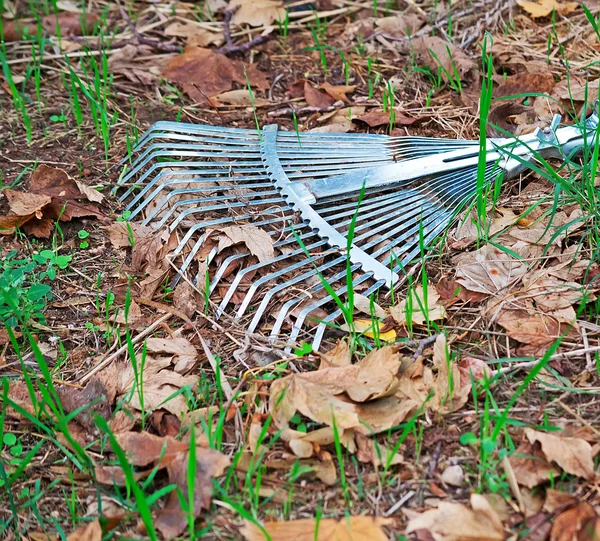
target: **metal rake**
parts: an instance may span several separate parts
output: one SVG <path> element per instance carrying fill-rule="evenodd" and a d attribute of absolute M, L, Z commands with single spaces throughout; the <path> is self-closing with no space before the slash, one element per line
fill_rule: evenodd
<path fill-rule="evenodd" d="M 509 177 L 518 174 L 537 156 L 565 158 L 593 139 L 599 122 L 596 110 L 581 127 L 558 127 L 561 117 L 556 114 L 550 127 L 520 138 L 489 139 L 480 164 L 480 141 L 359 134 L 300 133 L 283 131 L 273 124 L 258 130 L 216 127 L 165 121 L 156 122 L 143 136 L 134 150 L 134 159 L 118 180 L 130 219 L 158 228 L 180 229 L 182 237 L 174 253 L 179 278 L 185 274 L 216 304 L 215 317 L 232 316 L 248 332 L 265 332 L 290 344 L 302 340 L 312 340 L 315 350 L 321 344 L 325 329 L 339 318 L 342 312 L 332 301 L 331 290 L 342 300 L 347 296 L 349 269 L 352 289 L 366 296 L 383 287 L 390 289 L 401 282 L 416 259 L 446 230 L 459 209 L 472 201 L 477 192 L 500 176 Z M 215 247 L 206 253 L 211 230 L 239 224 L 250 224 L 266 230 L 273 238 L 276 255 L 272 260 L 260 262 L 248 251 L 220 254 Z M 348 248 L 348 235 L 352 228 L 352 242 Z"/>

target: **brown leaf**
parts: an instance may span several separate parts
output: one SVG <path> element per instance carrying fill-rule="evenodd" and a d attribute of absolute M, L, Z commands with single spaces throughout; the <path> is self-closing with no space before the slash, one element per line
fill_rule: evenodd
<path fill-rule="evenodd" d="M 555 81 L 554 76 L 550 73 L 525 73 L 507 77 L 493 92 L 494 98 L 524 94 L 535 93 L 540 93 L 549 94 L 553 89 L 555 85 Z"/>
<path fill-rule="evenodd" d="M 129 406 L 140 411 L 143 405 L 145 410 L 150 411 L 161 408 L 177 416 L 188 411 L 188 404 L 183 395 L 179 392 L 182 387 L 195 385 L 198 380 L 197 376 L 184 376 L 170 369 L 173 359 L 169 357 L 155 357 L 148 355 L 145 360 L 142 381 L 141 398 L 139 387 L 136 383 L 135 372 L 131 363 L 115 363 L 100 373 L 98 377 L 107 389 L 109 396 L 123 397 L 127 395 Z"/>
<path fill-rule="evenodd" d="M 440 302 L 440 297 L 437 291 L 434 287 L 428 285 L 426 290 L 420 285 L 410 289 L 408 297 L 389 309 L 391 315 L 396 322 L 401 325 L 406 325 L 408 317 L 413 324 L 421 325 L 428 321 L 429 322 L 439 320 L 445 318 L 446 314 L 444 307 Z"/>
<path fill-rule="evenodd" d="M 108 231 L 111 244 L 116 248 L 131 248 L 131 266 L 135 271 L 139 272 L 143 270 L 148 266 L 154 270 L 162 264 L 162 252 L 164 247 L 169 245 L 170 236 L 168 230 L 156 230 L 148 226 L 142 225 L 136 222 L 116 222 L 104 228 Z"/>
<path fill-rule="evenodd" d="M 192 46 L 187 46 L 183 54 L 173 57 L 169 62 L 163 74 L 170 82 L 181 84 L 185 92 L 198 103 L 206 103 L 207 99 L 231 89 L 234 82 L 246 86 L 246 73 L 251 86 L 262 90 L 268 88 L 269 84 L 264 73 L 258 70 L 255 64 L 245 65 L 208 49 Z"/>
<path fill-rule="evenodd" d="M 176 21 L 168 25 L 164 30 L 164 34 L 168 36 L 174 36 L 187 38 L 187 44 L 202 47 L 207 47 L 211 45 L 221 46 L 224 42 L 224 36 L 222 32 L 215 32 L 191 22 L 182 22 Z"/>
<path fill-rule="evenodd" d="M 477 494 L 471 494 L 471 509 L 462 504 L 440 501 L 438 508 L 429 510 L 409 520 L 406 531 L 411 533 L 425 530 L 436 541 L 465 541 L 469 540 L 492 541 L 506 539 L 503 526 L 498 516 L 484 496 Z"/>
<path fill-rule="evenodd" d="M 576 2 L 568 2 L 564 4 L 557 0 L 540 0 L 537 2 L 526 0 L 517 0 L 517 4 L 530 14 L 533 18 L 548 17 L 554 10 L 563 15 L 571 14 L 580 4 Z"/>
<path fill-rule="evenodd" d="M 350 100 L 348 99 L 347 94 L 355 92 L 356 85 L 332 85 L 327 82 L 325 82 L 318 87 L 323 90 L 332 98 L 333 98 L 334 102 L 341 101 L 349 104 Z"/>
<path fill-rule="evenodd" d="M 326 108 L 332 105 L 335 101 L 333 97 L 329 94 L 321 91 L 314 87 L 307 81 L 305 81 L 304 86 L 304 97 L 307 105 L 311 107 Z"/>
<path fill-rule="evenodd" d="M 354 384 L 347 388 L 346 392 L 354 402 L 364 402 L 390 394 L 394 391 L 397 385 L 398 381 L 397 377 L 401 362 L 397 346 L 385 346 L 381 348 L 373 350 L 358 363 L 359 371 Z"/>
<path fill-rule="evenodd" d="M 190 369 L 198 358 L 198 352 L 187 338 L 179 337 L 177 338 L 148 338 L 146 341 L 147 350 L 157 353 L 165 353 L 174 355 L 176 363 L 175 371 L 182 373 Z"/>
<path fill-rule="evenodd" d="M 10 211 L 20 217 L 25 217 L 34 216 L 39 219 L 42 218 L 43 214 L 42 209 L 52 201 L 51 197 L 45 194 L 28 193 L 20 192 L 10 189 L 5 189 L 4 192 Z"/>
<path fill-rule="evenodd" d="M 447 308 L 460 301 L 467 302 L 479 302 L 487 297 L 485 294 L 478 292 L 472 292 L 460 285 L 455 279 L 448 277 L 442 277 L 436 286 L 437 291 L 443 304 Z"/>
<path fill-rule="evenodd" d="M 175 308 L 183 313 L 190 318 L 198 311 L 201 311 L 205 303 L 203 298 L 194 287 L 187 282 L 182 280 L 175 289 L 173 293 L 173 304 Z"/>
<path fill-rule="evenodd" d="M 347 366 L 351 364 L 351 351 L 347 341 L 340 340 L 332 349 L 325 353 L 320 353 L 321 362 L 318 370 L 320 370 L 327 368 Z"/>
<path fill-rule="evenodd" d="M 591 445 L 586 441 L 579 438 L 563 437 L 557 435 L 540 432 L 529 428 L 524 431 L 530 443 L 540 442 L 543 452 L 548 461 L 557 463 L 565 472 L 591 481 L 595 476 L 594 463 Z"/>
<path fill-rule="evenodd" d="M 593 507 L 588 502 L 582 502 L 560 514 L 554 521 L 550 534 L 550 541 L 571 541 L 575 540 L 580 541 L 598 541 L 600 532 L 598 522 L 599 518 Z"/>
<path fill-rule="evenodd" d="M 233 16 L 232 22 L 238 25 L 243 24 L 247 24 L 254 27 L 259 27 L 272 25 L 276 21 L 284 21 L 286 16 L 286 11 L 283 6 L 283 2 L 279 0 L 231 0 L 229 4 L 229 9 L 234 9 L 239 6 Z"/>
<path fill-rule="evenodd" d="M 529 114 L 534 116 L 533 108 L 509 101 L 494 106 L 491 110 L 488 116 L 488 123 L 486 129 L 487 136 L 505 138 L 507 133 L 512 134 L 516 134 L 519 126 L 513 121 L 510 120 L 517 115 Z"/>
<path fill-rule="evenodd" d="M 55 221 L 51 219 L 47 218 L 43 218 L 39 220 L 34 218 L 24 223 L 22 226 L 23 231 L 28 235 L 31 235 L 37 238 L 50 238 Z"/>
<path fill-rule="evenodd" d="M 102 541 L 103 536 L 102 529 L 100 523 L 98 519 L 81 526 L 67 537 L 67 541 Z"/>
<path fill-rule="evenodd" d="M 445 81 L 455 77 L 455 71 L 461 78 L 475 67 L 474 61 L 466 55 L 464 51 L 455 45 L 446 41 L 439 37 L 435 36 L 424 36 L 412 41 L 413 47 L 415 52 L 423 57 L 428 66 L 437 74 L 439 67 L 442 76 Z"/>
<path fill-rule="evenodd" d="M 548 345 L 561 335 L 561 325 L 556 319 L 545 314 L 539 313 L 531 314 L 524 310 L 503 310 L 500 314 L 496 322 L 506 330 L 509 337 L 521 343 L 539 347 Z"/>
<path fill-rule="evenodd" d="M 455 260 L 456 268 L 456 281 L 468 290 L 492 295 L 496 294 L 521 279 L 527 270 L 527 266 L 501 250 L 491 245 L 486 245 L 476 251 L 459 255 Z"/>
<path fill-rule="evenodd" d="M 272 237 L 265 231 L 255 226 L 247 225 L 240 226 L 231 226 L 217 230 L 220 234 L 218 249 L 219 252 L 229 246 L 241 243 L 245 244 L 251 254 L 257 257 L 260 262 L 267 262 L 273 259 L 275 256 L 273 245 L 274 243 Z"/>
<path fill-rule="evenodd" d="M 492 378 L 492 371 L 488 364 L 484 361 L 479 359 L 467 356 L 463 356 L 458 366 L 460 372 L 468 379 L 472 378 L 476 381 L 481 381 Z"/>
<path fill-rule="evenodd" d="M 528 442 L 523 442 L 515 451 L 510 458 L 510 463 L 519 484 L 531 489 L 539 485 L 560 474 L 559 470 L 550 464 L 546 459 L 540 449 L 537 448 Z"/>
<path fill-rule="evenodd" d="M 194 482 L 194 493 L 193 511 L 194 517 L 198 518 L 202 516 L 202 512 L 210 507 L 213 493 L 213 478 L 221 476 L 229 465 L 230 461 L 228 457 L 217 451 L 196 446 L 196 476 Z M 169 495 L 166 505 L 156 513 L 155 524 L 158 530 L 168 539 L 181 535 L 188 526 L 188 516 L 182 508 L 177 491 L 172 491 Z M 188 487 L 189 453 L 179 453 L 166 465 L 170 483 L 177 485 L 186 498 L 188 494 Z"/>
<path fill-rule="evenodd" d="M 381 528 L 393 524 L 393 520 L 379 517 L 361 516 L 352 516 L 340 519 L 303 519 L 291 521 L 273 522 L 267 522 L 263 525 L 268 535 L 264 534 L 261 528 L 252 522 L 246 521 L 244 526 L 240 531 L 247 541 L 293 541 L 386 541 L 388 537 Z"/>
<path fill-rule="evenodd" d="M 101 381 L 97 379 L 91 379 L 83 390 L 68 386 L 58 388 L 57 390 L 63 409 L 66 413 L 70 413 L 80 409 L 84 406 L 87 406 L 75 416 L 75 420 L 84 427 L 89 428 L 96 427 L 93 416 L 95 413 L 107 421 L 110 417 L 110 408 L 107 391 Z"/>
<path fill-rule="evenodd" d="M 62 12 L 57 15 L 48 15 L 41 18 L 42 28 L 51 35 L 55 36 L 59 26 L 63 38 L 67 38 L 70 36 L 79 36 L 90 33 L 99 20 L 99 16 L 94 13 L 88 12 L 84 19 L 83 14 L 70 12 Z M 22 40 L 26 36 L 37 36 L 38 19 L 23 19 L 14 21 L 3 21 L 4 29 L 4 38 L 6 42 Z"/>
<path fill-rule="evenodd" d="M 403 13 L 394 16 L 390 16 L 376 19 L 375 23 L 384 33 L 393 37 L 401 38 L 413 35 L 423 26 L 425 22 L 421 16 L 417 14 Z"/>
<path fill-rule="evenodd" d="M 115 435 L 118 444 L 127 454 L 132 463 L 137 466 L 146 466 L 153 463 L 160 468 L 166 467 L 169 477 L 169 481 L 179 487 L 184 497 L 188 494 L 189 459 L 190 444 L 179 441 L 171 437 L 162 437 L 154 436 L 146 432 L 142 433 L 130 432 Z M 196 518 L 200 517 L 203 510 L 208 508 L 212 499 L 212 478 L 221 476 L 230 463 L 230 458 L 217 451 L 196 445 L 196 475 L 194 481 L 194 496 L 193 511 Z M 181 507 L 177 491 L 172 491 L 169 496 L 167 503 L 163 509 L 157 512 L 155 522 L 156 527 L 167 538 L 178 537 L 187 527 L 187 515 Z"/>

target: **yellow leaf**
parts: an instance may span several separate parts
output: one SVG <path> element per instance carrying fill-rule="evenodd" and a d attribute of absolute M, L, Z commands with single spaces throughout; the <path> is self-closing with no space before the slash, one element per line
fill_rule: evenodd
<path fill-rule="evenodd" d="M 370 319 L 355 319 L 353 322 L 352 331 L 356 333 L 362 334 L 367 337 L 371 338 L 375 338 L 375 325 L 378 325 L 378 333 L 380 341 L 393 342 L 396 338 L 396 331 L 393 329 L 383 332 L 382 331 L 386 326 L 386 324 L 382 322 L 378 322 Z M 350 332 L 350 327 L 346 324 L 341 327 L 341 329 Z"/>

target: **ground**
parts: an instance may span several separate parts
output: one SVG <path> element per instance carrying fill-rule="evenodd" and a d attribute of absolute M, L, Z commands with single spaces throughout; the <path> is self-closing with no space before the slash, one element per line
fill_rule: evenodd
<path fill-rule="evenodd" d="M 123 164 L 136 158 L 135 143 L 156 120 L 253 129 L 273 122 L 292 133 L 321 131 L 471 139 L 522 136 L 550 126 L 553 113 L 581 128 L 598 94 L 598 5 L 555 2 L 304 1 L 108 2 L 1 1 L 0 150 L 0 219 L 1 233 L 0 285 L 2 408 L 0 415 L 0 537 L 7 539 L 205 538 L 210 539 L 599 539 L 600 361 L 598 283 L 598 148 L 591 136 L 579 155 L 539 162 L 517 177 L 482 187 L 478 198 L 412 267 L 411 278 L 391 292 L 364 296 L 366 285 L 341 298 L 341 312 L 317 349 L 312 347 L 314 324 L 292 344 L 270 343 L 271 318 L 248 333 L 255 305 L 240 320 L 216 310 L 234 275 L 229 271 L 209 296 L 200 276 L 212 281 L 221 262 L 249 251 L 246 267 L 284 252 L 252 217 L 235 228 L 214 227 L 184 278 L 177 281 L 175 249 L 189 223 L 169 230 L 141 224 L 120 201 Z M 237 310 L 251 284 L 274 267 L 258 266 L 231 300 Z M 326 318 L 339 307 L 332 300 L 321 305 L 314 318 Z M 277 299 L 277 307 L 310 286 L 303 282 Z"/>

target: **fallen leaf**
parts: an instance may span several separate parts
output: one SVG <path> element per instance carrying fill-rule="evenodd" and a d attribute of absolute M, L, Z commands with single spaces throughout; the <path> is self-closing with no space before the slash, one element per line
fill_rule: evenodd
<path fill-rule="evenodd" d="M 356 377 L 354 384 L 347 388 L 346 392 L 351 399 L 356 402 L 364 402 L 378 398 L 392 393 L 396 388 L 398 381 L 398 373 L 401 363 L 400 355 L 398 352 L 398 346 L 385 346 L 381 348 L 373 350 L 358 363 L 359 371 Z"/>
<path fill-rule="evenodd" d="M 458 368 L 465 377 L 469 379 L 472 377 L 474 381 L 481 381 L 490 380 L 493 375 L 492 370 L 488 364 L 483 360 L 467 356 L 462 357 L 458 365 Z"/>
<path fill-rule="evenodd" d="M 388 312 L 370 298 L 357 293 L 355 293 L 354 298 L 354 305 L 355 309 L 367 315 L 374 316 L 378 318 L 384 318 L 388 316 Z"/>
<path fill-rule="evenodd" d="M 245 244 L 251 254 L 257 257 L 260 262 L 267 262 L 273 259 L 275 256 L 273 245 L 274 243 L 272 237 L 264 230 L 255 226 L 247 225 L 240 226 L 231 226 L 217 230 L 220 234 L 218 248 L 218 253 L 227 247 L 240 243 Z"/>
<path fill-rule="evenodd" d="M 375 19 L 375 25 L 385 33 L 393 37 L 401 38 L 413 35 L 423 26 L 425 22 L 421 16 L 417 14 L 407 13 L 404 13 L 393 16 L 391 16 Z"/>
<path fill-rule="evenodd" d="M 193 46 L 187 46 L 182 54 L 174 57 L 170 60 L 163 74 L 170 82 L 181 84 L 184 91 L 198 103 L 206 103 L 208 99 L 231 89 L 234 82 L 244 86 L 247 84 L 246 75 L 251 86 L 263 90 L 269 87 L 266 75 L 257 68 L 255 64 L 245 65 L 241 62 L 230 59 L 209 49 Z"/>
<path fill-rule="evenodd" d="M 183 37 L 187 39 L 187 44 L 199 47 L 207 47 L 211 45 L 220 46 L 224 43 L 225 39 L 222 32 L 215 32 L 207 29 L 193 22 L 185 22 L 175 21 L 168 25 L 164 30 L 164 34 L 168 36 Z"/>
<path fill-rule="evenodd" d="M 65 413 L 70 413 L 84 408 L 73 419 L 86 428 L 90 429 L 95 428 L 94 415 L 98 415 L 107 421 L 110 417 L 110 406 L 108 402 L 108 394 L 106 389 L 100 380 L 96 379 L 91 379 L 83 389 L 67 386 L 57 388 L 57 392 L 61 402 L 62 407 Z"/>
<path fill-rule="evenodd" d="M 467 302 L 479 302 L 485 299 L 487 297 L 484 293 L 470 291 L 461 285 L 454 279 L 446 276 L 447 277 L 442 277 L 436 286 L 436 289 L 444 306 L 447 308 L 460 301 Z"/>
<path fill-rule="evenodd" d="M 272 25 L 276 21 L 284 21 L 286 17 L 286 10 L 283 5 L 283 2 L 279 0 L 232 0 L 229 4 L 229 9 L 239 8 L 234 13 L 232 21 L 235 24 L 247 24 L 254 27 L 259 27 Z"/>
<path fill-rule="evenodd" d="M 102 530 L 99 519 L 97 519 L 81 526 L 67 537 L 67 541 L 102 541 L 103 535 Z"/>
<path fill-rule="evenodd" d="M 99 377 L 110 396 L 121 397 L 127 397 L 127 402 L 130 407 L 140 411 L 143 407 L 146 412 L 162 408 L 178 417 L 187 412 L 189 408 L 186 400 L 180 391 L 182 387 L 192 387 L 199 381 L 197 376 L 184 376 L 170 369 L 174 358 L 168 357 L 155 357 L 147 354 L 141 379 L 142 383 L 141 396 L 139 387 L 136 383 L 135 371 L 131 363 L 115 363 L 100 372 Z"/>
<path fill-rule="evenodd" d="M 517 4 L 530 14 L 533 18 L 548 17 L 554 10 L 563 15 L 567 15 L 573 12 L 580 5 L 576 2 L 568 2 L 564 4 L 556 0 L 540 0 L 536 2 L 525 0 L 517 0 Z"/>
<path fill-rule="evenodd" d="M 356 85 L 332 85 L 327 82 L 325 82 L 318 87 L 323 90 L 332 98 L 333 98 L 334 102 L 341 101 L 349 104 L 350 100 L 348 99 L 347 94 L 355 92 Z"/>
<path fill-rule="evenodd" d="M 553 75 L 549 73 L 526 73 L 507 77 L 493 92 L 494 98 L 509 96 L 513 96 L 522 94 L 537 93 L 549 94 L 553 89 L 555 85 L 555 80 Z"/>
<path fill-rule="evenodd" d="M 211 103 L 216 106 L 220 106 L 224 104 L 237 106 L 252 107 L 256 107 L 269 104 L 269 100 L 258 98 L 249 92 L 247 88 L 242 88 L 244 89 L 232 90 L 221 93 L 211 98 Z"/>
<path fill-rule="evenodd" d="M 547 461 L 540 449 L 537 448 L 528 442 L 523 442 L 515 451 L 510 458 L 510 463 L 519 484 L 531 489 L 561 474 L 559 470 Z"/>
<path fill-rule="evenodd" d="M 41 194 L 20 192 L 10 189 L 5 189 L 3 192 L 7 200 L 10 211 L 19 217 L 34 216 L 39 219 L 43 217 L 42 209 L 53 200 L 49 195 Z"/>
<path fill-rule="evenodd" d="M 156 353 L 167 353 L 175 356 L 172 362 L 175 364 L 175 371 L 182 373 L 190 369 L 198 358 L 198 352 L 188 339 L 181 337 L 175 338 L 148 338 L 146 341 L 147 350 Z"/>
<path fill-rule="evenodd" d="M 363 122 L 374 128 L 382 126 L 411 125 L 420 120 L 418 117 L 409 117 L 398 111 L 395 110 L 391 112 L 389 111 L 386 112 L 382 111 L 371 111 L 361 115 L 356 118 L 357 121 Z"/>
<path fill-rule="evenodd" d="M 550 534 L 550 541 L 595 541 L 599 540 L 600 528 L 599 518 L 592 505 L 586 502 L 581 502 L 573 507 L 564 511 L 554 520 Z"/>
<path fill-rule="evenodd" d="M 468 290 L 493 295 L 502 291 L 523 277 L 527 269 L 525 264 L 492 245 L 486 245 L 476 251 L 459 255 L 455 260 L 456 270 L 456 281 Z"/>
<path fill-rule="evenodd" d="M 421 285 L 419 285 L 409 290 L 408 297 L 395 306 L 390 307 L 390 313 L 395 321 L 399 324 L 406 325 L 409 319 L 412 324 L 422 325 L 426 322 L 436 321 L 444 318 L 446 314 L 445 310 L 440 301 L 440 297 L 436 289 L 429 285 L 425 291 Z"/>
<path fill-rule="evenodd" d="M 55 36 L 58 28 L 60 28 L 61 35 L 64 39 L 73 36 L 79 36 L 91 33 L 94 27 L 100 19 L 98 15 L 88 11 L 85 17 L 78 13 L 62 12 L 55 15 L 49 15 L 41 17 L 40 21 L 43 28 L 49 35 Z M 3 21 L 3 29 L 4 39 L 6 42 L 17 41 L 24 39 L 28 36 L 37 36 L 38 23 L 38 19 L 20 19 L 13 21 Z"/>
<path fill-rule="evenodd" d="M 305 81 L 304 86 L 304 98 L 308 106 L 313 107 L 322 108 L 326 108 L 331 106 L 335 101 L 333 97 L 327 93 L 319 90 L 311 85 L 308 81 Z"/>
<path fill-rule="evenodd" d="M 483 495 L 477 494 L 471 494 L 471 509 L 462 504 L 440 501 L 438 508 L 426 511 L 409 520 L 406 530 L 407 534 L 424 530 L 436 541 L 464 541 L 477 539 L 483 541 L 505 540 L 506 537 L 502 523 L 497 514 Z"/>
<path fill-rule="evenodd" d="M 146 433 L 129 432 L 115 435 L 118 444 L 127 454 L 133 464 L 137 466 L 146 466 L 153 463 L 160 468 L 166 467 L 170 482 L 178 486 L 185 498 L 189 492 L 188 486 L 190 455 L 190 444 L 182 442 L 168 436 L 160 437 Z M 221 453 L 212 449 L 196 446 L 194 489 L 193 515 L 197 518 L 202 517 L 202 511 L 210 507 L 213 490 L 213 478 L 221 476 L 230 464 L 230 459 Z M 178 537 L 188 527 L 188 515 L 182 508 L 177 491 L 171 491 L 165 507 L 156 512 L 155 527 L 167 538 Z"/>
<path fill-rule="evenodd" d="M 447 81 L 451 78 L 456 77 L 456 72 L 460 78 L 475 68 L 475 62 L 461 49 L 455 45 L 437 36 L 424 36 L 412 41 L 412 46 L 415 52 L 423 57 L 428 66 L 436 73 L 440 72 L 443 79 Z"/>
<path fill-rule="evenodd" d="M 496 321 L 500 325 L 506 330 L 509 337 L 521 343 L 539 347 L 548 345 L 558 338 L 561 333 L 561 325 L 557 320 L 546 314 L 539 313 L 531 314 L 525 310 L 503 310 L 500 314 Z"/>
<path fill-rule="evenodd" d="M 387 324 L 376 320 L 368 319 L 353 319 L 351 326 L 347 324 L 343 324 L 340 328 L 345 331 L 360 334 L 370 338 L 374 338 L 376 333 L 375 327 L 377 329 L 377 334 L 380 340 L 387 342 L 393 342 L 396 338 L 396 332 L 394 329 L 386 330 Z"/>
<path fill-rule="evenodd" d="M 319 370 L 326 368 L 347 366 L 351 364 L 351 351 L 347 342 L 343 340 L 339 340 L 334 348 L 325 353 L 320 353 L 321 362 L 319 368 Z"/>
<path fill-rule="evenodd" d="M 247 541 L 282 541 L 286 540 L 305 541 L 385 541 L 389 538 L 381 528 L 393 524 L 393 520 L 380 517 L 360 516 L 353 516 L 340 519 L 303 519 L 291 521 L 273 522 L 267 522 L 262 525 L 267 534 L 254 522 L 246 521 L 243 527 L 240 531 Z"/>
<path fill-rule="evenodd" d="M 554 462 L 566 472 L 573 475 L 589 480 L 594 479 L 595 475 L 594 462 L 591 445 L 586 441 L 580 438 L 564 437 L 552 434 L 536 431 L 527 427 L 525 434 L 532 445 L 536 442 L 540 443 L 543 452 L 548 461 Z"/>

